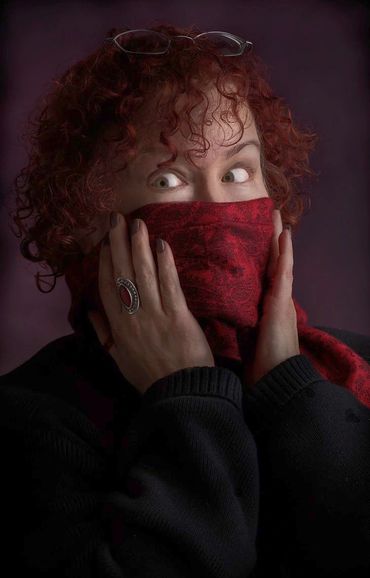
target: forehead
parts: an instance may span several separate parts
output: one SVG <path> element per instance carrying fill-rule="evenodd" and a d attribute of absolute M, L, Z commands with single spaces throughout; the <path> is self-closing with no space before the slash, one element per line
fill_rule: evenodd
<path fill-rule="evenodd" d="M 181 120 L 177 131 L 168 138 L 176 147 L 179 153 L 192 149 L 203 148 L 202 132 L 206 142 L 206 156 L 211 158 L 225 151 L 225 147 L 230 146 L 241 140 L 259 140 L 254 118 L 247 102 L 239 100 L 237 104 L 237 117 L 233 113 L 230 100 L 222 95 L 214 87 L 207 90 L 206 94 L 208 101 L 204 100 L 191 109 L 188 116 L 186 108 L 188 101 L 186 95 L 180 95 L 176 102 L 175 109 Z M 158 113 L 158 98 L 146 104 L 138 114 L 136 118 L 138 149 L 138 155 L 147 154 L 154 154 L 155 150 L 168 154 L 168 148 L 160 142 L 160 133 L 165 124 Z"/>

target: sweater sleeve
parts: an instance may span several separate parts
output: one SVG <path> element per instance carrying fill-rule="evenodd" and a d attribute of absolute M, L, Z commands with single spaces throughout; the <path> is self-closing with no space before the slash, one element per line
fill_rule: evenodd
<path fill-rule="evenodd" d="M 0 387 L 1 415 L 1 441 L 4 471 L 2 498 L 2 534 L 7 536 L 6 552 L 20 575 L 60 578 L 181 577 L 198 576 L 247 578 L 252 575 L 256 560 L 255 542 L 257 531 L 259 500 L 259 477 L 257 451 L 254 439 L 243 418 L 241 381 L 231 370 L 219 367 L 195 367 L 181 370 L 155 382 L 142 398 L 142 405 L 129 425 L 127 446 L 117 452 L 109 467 L 109 475 L 82 413 L 59 401 L 47 407 L 43 393 L 38 401 L 35 392 L 20 388 Z"/>
<path fill-rule="evenodd" d="M 280 364 L 253 386 L 245 390 L 244 403 L 245 419 L 255 438 L 259 457 L 261 490 L 260 530 L 257 537 L 258 576 L 269 576 L 280 567 L 283 576 L 329 578 L 370 577 L 370 410 L 355 398 L 351 391 L 324 379 L 305 355 L 296 355 Z"/>

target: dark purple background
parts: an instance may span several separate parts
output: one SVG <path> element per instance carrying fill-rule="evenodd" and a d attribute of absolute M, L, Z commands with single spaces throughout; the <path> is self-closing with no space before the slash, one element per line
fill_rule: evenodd
<path fill-rule="evenodd" d="M 48 342 L 73 331 L 67 321 L 69 296 L 64 279 L 59 278 L 53 292 L 44 295 L 37 290 L 34 278 L 36 271 L 49 272 L 25 260 L 19 252 L 19 242 L 11 231 L 7 208 L 12 205 L 11 182 L 27 160 L 20 137 L 24 124 L 37 98 L 49 89 L 51 81 L 100 44 L 111 26 L 143 28 L 161 20 L 180 26 L 194 24 L 203 30 L 221 30 L 230 31 L 254 42 L 256 50 L 269 65 L 271 83 L 278 94 L 284 96 L 297 122 L 318 132 L 321 138 L 312 159 L 312 167 L 321 174 L 310 186 L 312 205 L 294 239 L 294 296 L 307 312 L 309 324 L 329 326 L 369 334 L 369 152 L 368 61 L 366 35 L 369 13 L 362 2 L 286 1 L 153 1 L 136 1 L 121 2 L 9 2 L 2 27 L 3 59 L 2 180 L 2 199 L 0 245 L 1 275 L 1 298 L 0 373 L 5 373 L 31 356 Z"/>

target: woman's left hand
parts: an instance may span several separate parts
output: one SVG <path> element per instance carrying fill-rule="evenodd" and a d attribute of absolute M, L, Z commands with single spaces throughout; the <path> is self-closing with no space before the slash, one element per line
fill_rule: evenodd
<path fill-rule="evenodd" d="M 275 367 L 282 362 L 293 356 L 300 354 L 296 312 L 292 298 L 293 272 L 293 248 L 291 234 L 288 229 L 283 229 L 280 211 L 275 209 L 273 213 L 275 232 L 273 236 L 267 273 L 270 284 L 269 288 L 264 297 L 263 306 L 263 313 L 257 327 L 257 339 L 254 354 L 250 364 L 244 370 L 245 386 L 253 385 Z"/>

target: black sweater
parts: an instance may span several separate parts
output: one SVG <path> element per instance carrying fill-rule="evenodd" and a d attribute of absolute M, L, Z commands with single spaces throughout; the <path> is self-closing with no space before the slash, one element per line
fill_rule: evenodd
<path fill-rule="evenodd" d="M 72 334 L 53 341 L 16 369 L 0 377 L 1 473 L 1 578 L 25 577 L 76 578 L 168 578 L 199 577 L 245 578 L 370 577 L 370 411 L 342 386 L 324 380 L 304 355 L 291 356 L 251 388 L 243 388 L 238 369 L 199 367 L 181 370 L 155 382 L 142 397 L 123 377 L 111 357 L 99 345 Z M 369 361 L 370 357 L 370 337 L 327 329 Z M 89 411 L 111 411 L 113 448 L 101 442 L 110 431 L 89 418 Z M 78 386 L 91 387 L 90 410 Z"/>

